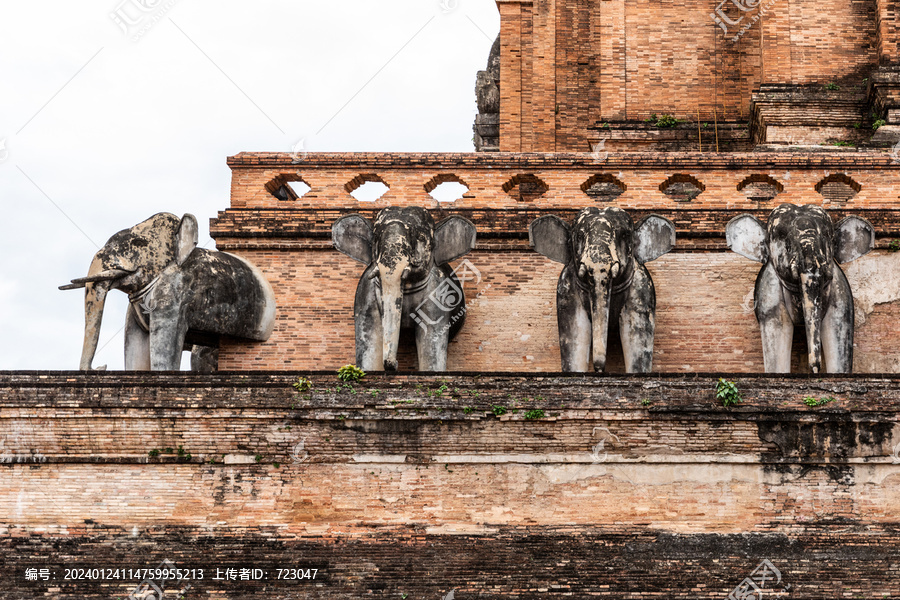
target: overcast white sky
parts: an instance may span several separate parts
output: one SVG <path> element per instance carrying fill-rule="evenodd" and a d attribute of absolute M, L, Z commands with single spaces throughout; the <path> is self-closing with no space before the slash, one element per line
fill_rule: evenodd
<path fill-rule="evenodd" d="M 236 0 L 43 0 L 36 2 L 0 0 L 0 19 L 4 32 L 0 63 L 0 311 L 0 369 L 78 369 L 83 333 L 82 291 L 59 292 L 56 287 L 85 274 L 94 252 L 114 233 L 161 211 L 196 214 L 201 224 L 201 245 L 208 242 L 208 220 L 229 204 L 230 173 L 224 159 L 241 151 L 288 151 L 301 138 L 310 151 L 471 151 L 475 74 L 484 67 L 500 22 L 494 0 L 334 0 L 328 1 Z M 113 291 L 109 297 L 96 364 L 122 369 L 125 294 Z M 126 35 L 110 14 L 137 24 Z"/>

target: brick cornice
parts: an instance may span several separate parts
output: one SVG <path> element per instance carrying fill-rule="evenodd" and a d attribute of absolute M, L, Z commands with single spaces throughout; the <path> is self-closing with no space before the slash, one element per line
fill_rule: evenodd
<path fill-rule="evenodd" d="M 700 167 L 704 169 L 799 168 L 834 169 L 892 169 L 900 171 L 900 166 L 888 153 L 879 151 L 848 151 L 824 149 L 814 152 L 716 153 L 708 152 L 654 152 L 610 153 L 602 160 L 591 153 L 325 153 L 310 153 L 299 163 L 292 153 L 242 153 L 228 158 L 227 163 L 232 169 L 267 167 L 292 171 L 327 168 L 349 168 L 376 167 L 397 169 L 446 168 L 463 167 L 479 169 L 528 169 L 581 168 L 587 171 L 615 168 L 650 169 Z"/>

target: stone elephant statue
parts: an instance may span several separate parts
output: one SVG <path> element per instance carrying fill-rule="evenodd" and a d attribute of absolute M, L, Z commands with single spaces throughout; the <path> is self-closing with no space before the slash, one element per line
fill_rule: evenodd
<path fill-rule="evenodd" d="M 529 241 L 538 253 L 564 265 L 557 287 L 557 311 L 562 367 L 563 371 L 575 372 L 602 371 L 606 366 L 608 331 L 618 329 L 624 353 L 625 366 L 628 373 L 650 372 L 652 366 L 656 300 L 653 282 L 644 264 L 670 251 L 675 246 L 675 227 L 669 220 L 655 215 L 645 217 L 635 226 L 630 216 L 622 209 L 589 207 L 580 211 L 571 227 L 558 217 L 553 215 L 537 218 L 529 227 Z"/>
<path fill-rule="evenodd" d="M 746 214 L 733 218 L 726 227 L 726 237 L 729 248 L 741 255 L 763 264 L 755 283 L 755 313 L 760 326 L 765 370 L 769 373 L 789 373 L 794 325 L 804 325 L 807 338 L 809 365 L 813 373 L 821 373 L 823 365 L 827 373 L 849 373 L 852 369 L 854 326 L 854 304 L 850 286 L 839 264 L 851 261 L 868 253 L 874 246 L 874 228 L 866 219 L 853 216 L 847 217 L 835 226 L 827 212 L 819 206 L 784 204 L 771 211 L 767 227 L 752 215 Z"/>
<path fill-rule="evenodd" d="M 392 208 L 381 209 L 372 225 L 363 215 L 351 214 L 337 220 L 332 228 L 335 249 L 368 266 L 359 280 L 354 303 L 357 366 L 366 371 L 396 371 L 400 328 L 414 328 L 419 371 L 446 371 L 448 342 L 462 327 L 465 315 L 465 300 L 462 286 L 448 263 L 465 255 L 475 247 L 476 227 L 467 219 L 457 216 L 448 217 L 436 225 L 428 211 L 420 207 Z"/>
<path fill-rule="evenodd" d="M 85 288 L 85 333 L 80 368 L 89 371 L 97 348 L 106 296 L 110 290 L 118 289 L 130 295 L 125 331 L 125 370 L 179 370 L 183 350 L 195 345 L 191 366 L 196 370 L 215 370 L 217 360 L 209 348 L 217 348 L 220 335 L 262 342 L 268 339 L 273 330 L 276 306 L 273 290 L 263 275 L 254 265 L 236 255 L 198 248 L 198 225 L 195 216 L 187 214 L 181 219 L 171 213 L 160 213 L 130 228 L 118 232 L 95 254 L 86 277 L 74 280 L 60 290 Z"/>

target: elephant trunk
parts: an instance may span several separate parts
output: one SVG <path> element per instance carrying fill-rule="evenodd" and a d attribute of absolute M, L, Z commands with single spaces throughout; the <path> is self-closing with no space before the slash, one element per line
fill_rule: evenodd
<path fill-rule="evenodd" d="M 103 280 L 85 284 L 85 323 L 83 347 L 80 366 L 80 370 L 91 370 L 94 357 L 97 349 L 105 304 L 106 296 L 111 284 L 109 280 Z M 88 277 L 94 276 L 103 271 L 102 263 L 96 257 L 90 267 Z"/>
<path fill-rule="evenodd" d="M 405 265 L 399 264 L 390 268 L 379 266 L 381 281 L 381 290 L 383 345 L 383 365 L 385 371 L 396 371 L 398 367 L 398 362 L 397 358 L 402 317 L 403 285 L 408 270 Z"/>
<path fill-rule="evenodd" d="M 597 277 L 592 305 L 592 358 L 595 371 L 600 372 L 604 370 L 607 358 L 607 349 L 609 322 L 610 284 L 610 277 Z"/>
<path fill-rule="evenodd" d="M 809 356 L 809 364 L 813 373 L 820 373 L 822 369 L 822 335 L 821 331 L 823 318 L 825 310 L 824 305 L 822 277 L 820 273 L 801 273 L 800 278 L 803 310 Z"/>

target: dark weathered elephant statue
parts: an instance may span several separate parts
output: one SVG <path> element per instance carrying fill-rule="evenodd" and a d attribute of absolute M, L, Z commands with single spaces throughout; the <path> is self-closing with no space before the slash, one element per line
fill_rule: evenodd
<path fill-rule="evenodd" d="M 560 276 L 557 291 L 557 312 L 563 372 L 587 372 L 592 368 L 601 372 L 606 366 L 609 327 L 619 330 L 627 373 L 648 372 L 652 369 L 656 298 L 652 280 L 644 264 L 670 251 L 675 246 L 675 228 L 669 220 L 655 215 L 645 217 L 635 226 L 630 216 L 622 209 L 590 207 L 580 211 L 571 228 L 557 216 L 547 216 L 536 219 L 529 228 L 530 243 L 538 252 L 551 259 L 566 265 Z"/>
<path fill-rule="evenodd" d="M 214 370 L 216 362 L 215 348 L 222 335 L 255 341 L 267 341 L 273 329 L 276 305 L 272 288 L 259 270 L 246 260 L 231 254 L 197 248 L 198 226 L 195 216 L 188 214 L 180 219 L 171 213 L 160 213 L 131 228 L 118 232 L 95 254 L 86 277 L 75 280 L 59 289 L 85 288 L 85 330 L 80 369 L 89 370 L 97 348 L 106 296 L 109 290 L 118 289 L 128 293 L 131 302 L 127 312 L 125 334 L 125 370 L 179 370 L 183 349 L 193 349 L 192 364 L 195 369 Z"/>
<path fill-rule="evenodd" d="M 799 206 L 783 204 L 772 211 L 766 226 L 750 214 L 740 215 L 729 222 L 726 229 L 727 244 L 736 253 L 764 264 L 755 283 L 755 312 L 761 331 L 765 371 L 771 373 L 789 373 L 794 325 L 805 325 L 809 356 L 809 365 L 813 373 L 822 372 L 823 364 L 827 373 L 849 373 L 852 369 L 854 326 L 853 296 L 848 282 L 838 263 L 848 262 L 867 254 L 874 246 L 874 229 L 867 220 L 853 216 L 847 217 L 835 226 L 827 212 L 819 206 Z"/>
<path fill-rule="evenodd" d="M 448 342 L 462 327 L 465 315 L 465 300 L 460 282 L 447 263 L 465 255 L 475 247 L 476 227 L 464 217 L 452 216 L 435 225 L 430 213 L 421 207 L 383 209 L 377 216 L 373 225 L 360 214 L 347 215 L 333 224 L 333 242 L 336 249 L 368 266 L 359 280 L 355 300 L 356 364 L 365 371 L 396 370 L 400 328 L 414 328 L 420 371 L 446 371 Z"/>

